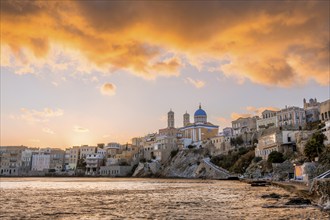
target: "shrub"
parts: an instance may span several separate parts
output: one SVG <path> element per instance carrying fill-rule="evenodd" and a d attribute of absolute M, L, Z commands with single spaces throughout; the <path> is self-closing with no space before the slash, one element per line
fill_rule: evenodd
<path fill-rule="evenodd" d="M 244 173 L 247 168 L 250 164 L 252 160 L 253 160 L 255 156 L 255 152 L 252 150 L 250 150 L 239 158 L 231 168 L 230 170 L 236 173 Z"/>
<path fill-rule="evenodd" d="M 268 162 L 273 163 L 280 163 L 284 162 L 284 158 L 282 153 L 275 151 L 273 151 L 269 154 L 268 158 Z"/>
<path fill-rule="evenodd" d="M 307 158 L 312 161 L 315 157 L 319 157 L 323 151 L 325 147 L 324 144 L 324 140 L 328 139 L 327 138 L 324 134 L 320 132 L 317 132 L 312 135 L 312 136 L 307 142 L 304 149 L 304 153 Z"/>

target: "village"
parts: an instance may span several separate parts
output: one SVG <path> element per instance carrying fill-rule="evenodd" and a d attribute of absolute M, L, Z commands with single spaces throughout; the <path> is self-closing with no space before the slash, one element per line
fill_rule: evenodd
<path fill-rule="evenodd" d="M 330 99 L 319 103 L 317 99 L 303 100 L 303 107 L 287 106 L 278 111 L 266 110 L 259 116 L 242 118 L 232 121 L 232 127 L 223 128 L 219 133 L 219 127 L 207 121 L 207 114 L 200 104 L 194 115 L 194 121 L 190 122 L 190 115 L 186 112 L 183 116 L 183 123 L 181 127 L 175 127 L 174 112 L 170 110 L 167 116 L 167 127 L 141 137 L 135 137 L 131 139 L 131 143 L 122 144 L 113 142 L 105 144 L 74 146 L 66 149 L 52 148 L 36 148 L 24 146 L 0 146 L 0 176 L 105 176 L 112 177 L 149 176 L 155 174 L 163 167 L 170 166 L 170 162 L 178 153 L 201 149 L 204 153 L 201 158 L 211 166 L 245 178 L 266 178 L 280 180 L 286 180 L 293 179 L 299 181 L 306 182 L 329 169 L 330 119 Z M 149 168 L 156 162 L 157 169 L 147 175 L 136 172 L 137 167 Z M 178 172 L 174 175 L 159 175 L 163 177 L 186 177 L 191 178 L 202 177 L 194 174 L 182 175 Z"/>

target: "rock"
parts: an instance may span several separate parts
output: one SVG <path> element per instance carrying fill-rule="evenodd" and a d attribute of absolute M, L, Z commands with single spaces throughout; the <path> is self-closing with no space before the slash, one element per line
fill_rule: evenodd
<path fill-rule="evenodd" d="M 318 201 L 318 205 L 324 208 L 325 209 L 330 210 L 330 179 L 328 178 L 324 178 L 326 179 L 317 179 L 313 181 L 311 186 L 310 193 L 319 198 Z"/>
<path fill-rule="evenodd" d="M 157 176 L 161 166 L 160 167 L 160 163 L 157 161 L 154 161 L 150 162 L 142 163 L 140 162 L 138 166 L 135 170 L 132 176 L 135 177 L 148 177 Z"/>
<path fill-rule="evenodd" d="M 261 198 L 270 198 L 277 199 L 281 198 L 281 195 L 275 193 L 271 193 L 271 194 L 262 195 Z"/>
<path fill-rule="evenodd" d="M 289 161 L 288 160 L 281 163 L 274 163 L 272 164 L 273 170 L 273 178 L 271 178 L 275 181 L 279 181 L 287 179 L 289 179 L 289 175 L 290 173 L 293 174 L 294 172 L 294 168 L 293 164 Z"/>
<path fill-rule="evenodd" d="M 161 177 L 187 178 L 191 178 L 214 179 L 224 179 L 228 178 L 229 174 L 221 172 L 213 167 L 216 167 L 204 162 L 204 158 L 208 158 L 209 153 L 208 149 L 186 149 L 178 152 L 168 163 L 164 165 L 164 169 L 163 169 L 157 174 Z"/>
<path fill-rule="evenodd" d="M 300 198 L 292 198 L 286 203 L 284 204 L 287 205 L 310 205 L 311 203 L 312 202 L 308 199 Z"/>

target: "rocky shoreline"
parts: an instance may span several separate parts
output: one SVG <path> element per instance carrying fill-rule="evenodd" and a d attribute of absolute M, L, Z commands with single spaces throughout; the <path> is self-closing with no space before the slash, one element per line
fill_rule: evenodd
<path fill-rule="evenodd" d="M 323 210 L 330 213 L 330 192 L 329 194 L 330 188 L 330 179 L 324 179 L 320 180 L 315 180 L 311 186 L 310 187 L 300 183 L 288 182 L 271 182 L 271 185 L 282 188 L 291 193 L 297 195 L 300 199 L 300 201 L 304 200 L 308 200 L 313 204 L 317 205 L 319 207 Z"/>

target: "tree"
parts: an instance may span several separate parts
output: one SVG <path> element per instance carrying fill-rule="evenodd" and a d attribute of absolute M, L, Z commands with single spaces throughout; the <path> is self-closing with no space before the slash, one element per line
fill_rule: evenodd
<path fill-rule="evenodd" d="M 325 147 L 324 144 L 324 140 L 328 139 L 327 138 L 324 134 L 320 132 L 317 132 L 312 135 L 312 136 L 307 142 L 304 149 L 304 153 L 307 158 L 311 161 L 316 157 L 319 157 L 320 155 L 323 151 Z"/>
<path fill-rule="evenodd" d="M 284 158 L 282 153 L 275 151 L 273 151 L 269 154 L 268 158 L 268 162 L 273 163 L 280 163 L 284 162 Z"/>
<path fill-rule="evenodd" d="M 240 136 L 239 136 L 235 138 L 231 138 L 230 141 L 231 145 L 234 146 L 239 146 L 243 144 L 244 142 L 242 137 Z"/>

